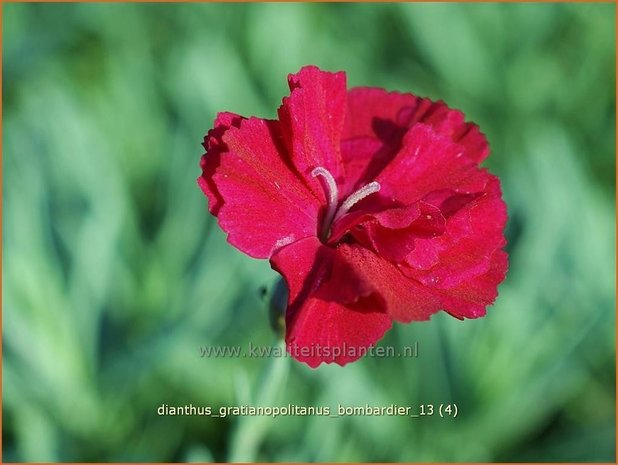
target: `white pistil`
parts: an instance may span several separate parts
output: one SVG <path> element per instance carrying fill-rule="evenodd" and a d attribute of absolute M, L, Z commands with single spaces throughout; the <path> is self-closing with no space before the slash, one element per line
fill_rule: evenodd
<path fill-rule="evenodd" d="M 316 167 L 311 173 L 313 177 L 321 177 L 323 181 L 323 185 L 327 198 L 327 210 L 322 225 L 320 236 L 323 241 L 327 241 L 332 223 L 344 215 L 357 203 L 369 195 L 380 191 L 381 187 L 376 180 L 360 188 L 353 193 L 338 207 L 338 190 L 335 179 L 329 171 L 323 167 Z"/>
<path fill-rule="evenodd" d="M 371 194 L 375 193 L 380 191 L 381 187 L 377 181 L 374 181 L 360 188 L 349 196 L 342 204 L 336 213 L 335 220 L 339 218 L 345 214 L 358 202 Z"/>
<path fill-rule="evenodd" d="M 316 167 L 311 173 L 313 177 L 321 176 L 324 184 L 324 190 L 327 197 L 327 210 L 323 222 L 320 236 L 324 241 L 328 236 L 330 227 L 337 209 L 338 197 L 338 189 L 334 178 L 328 170 L 322 167 Z"/>

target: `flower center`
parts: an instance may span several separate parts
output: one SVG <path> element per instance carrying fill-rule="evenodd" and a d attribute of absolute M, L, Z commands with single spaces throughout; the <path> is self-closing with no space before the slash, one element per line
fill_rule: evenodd
<path fill-rule="evenodd" d="M 332 224 L 344 215 L 357 203 L 369 195 L 380 191 L 381 187 L 376 180 L 360 188 L 347 197 L 339 207 L 338 200 L 338 190 L 335 179 L 329 171 L 323 167 L 316 167 L 311 173 L 313 177 L 321 177 L 323 187 L 327 200 L 327 208 L 320 233 L 320 238 L 324 243 L 328 238 Z"/>

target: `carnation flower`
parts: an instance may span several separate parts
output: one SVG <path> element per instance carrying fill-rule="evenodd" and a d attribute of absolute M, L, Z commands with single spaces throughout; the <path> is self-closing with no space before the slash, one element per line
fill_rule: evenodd
<path fill-rule="evenodd" d="M 202 174 L 197 181 L 208 199 L 209 209 L 228 236 L 229 243 L 254 258 L 269 259 L 273 269 L 282 275 L 288 287 L 288 303 L 285 315 L 287 350 L 296 358 L 314 368 L 323 362 L 343 365 L 362 356 L 362 348 L 373 346 L 396 321 L 406 323 L 428 319 L 442 309 L 458 319 L 482 317 L 496 298 L 498 284 L 503 281 L 508 265 L 503 232 L 507 217 L 498 178 L 478 166 L 490 154 L 486 139 L 475 124 L 465 122 L 463 113 L 436 102 L 407 93 L 388 92 L 380 88 L 359 87 L 347 90 L 345 72 L 329 73 L 309 65 L 289 77 L 290 96 L 284 98 L 276 121 L 221 112 L 203 141 L 206 152 L 201 159 Z M 336 350 L 343 347 L 354 347 L 354 351 Z"/>

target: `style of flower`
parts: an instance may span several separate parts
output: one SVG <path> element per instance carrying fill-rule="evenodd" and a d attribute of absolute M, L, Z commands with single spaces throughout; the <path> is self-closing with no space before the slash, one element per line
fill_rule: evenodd
<path fill-rule="evenodd" d="M 508 264 L 503 231 L 508 217 L 498 178 L 478 166 L 490 154 L 486 139 L 475 124 L 465 122 L 463 113 L 436 102 L 407 93 L 388 92 L 380 88 L 359 87 L 347 90 L 345 72 L 328 73 L 309 65 L 289 77 L 290 96 L 284 98 L 276 121 L 221 112 L 204 140 L 205 154 L 201 160 L 202 175 L 197 180 L 230 244 L 254 258 L 269 259 L 272 267 L 284 277 L 289 293 L 285 317 L 287 350 L 296 358 L 314 368 L 323 362 L 343 365 L 357 359 L 389 330 L 393 322 L 423 321 L 442 309 L 458 319 L 482 317 L 497 295 L 497 286 L 504 280 Z"/>

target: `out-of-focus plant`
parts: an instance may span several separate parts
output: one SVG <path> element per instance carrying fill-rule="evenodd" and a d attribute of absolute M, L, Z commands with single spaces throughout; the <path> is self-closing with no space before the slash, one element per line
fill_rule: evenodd
<path fill-rule="evenodd" d="M 5 461 L 197 461 L 254 459 L 264 461 L 613 461 L 615 457 L 615 268 L 614 264 L 615 40 L 614 4 L 265 4 L 3 4 L 3 457 Z M 382 343 L 399 347 L 418 342 L 419 358 L 364 359 L 343 369 L 330 366 L 314 371 L 299 365 L 276 365 L 283 360 L 200 357 L 200 345 L 269 345 L 273 338 L 259 288 L 273 285 L 277 273 L 231 249 L 208 215 L 202 195 L 195 185 L 203 134 L 220 108 L 268 117 L 286 88 L 281 77 L 307 63 L 347 71 L 351 86 L 368 84 L 445 99 L 483 127 L 492 146 L 491 169 L 501 176 L 510 214 L 507 236 L 512 265 L 497 302 L 483 320 L 461 322 L 437 315 L 430 322 L 395 328 Z M 458 419 L 386 417 L 281 417 L 266 423 L 248 418 L 177 417 L 156 415 L 160 404 L 226 406 L 258 400 L 278 405 L 364 405 L 458 403 Z M 267 387 L 257 378 L 266 361 L 281 371 L 280 389 Z"/>

